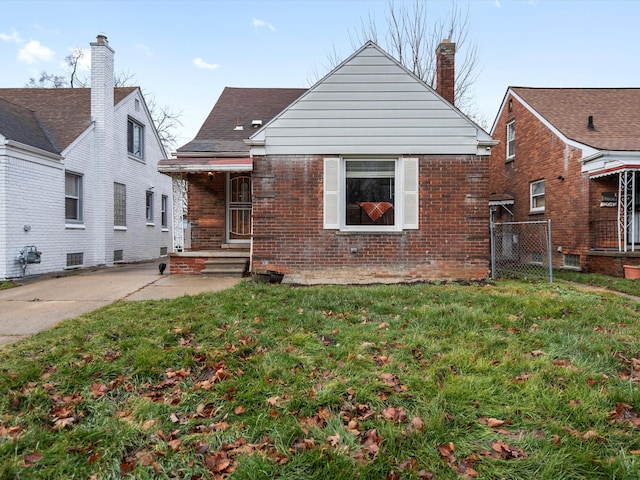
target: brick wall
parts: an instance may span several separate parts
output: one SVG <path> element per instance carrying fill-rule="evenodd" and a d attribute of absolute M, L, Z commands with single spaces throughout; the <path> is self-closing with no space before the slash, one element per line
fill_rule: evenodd
<path fill-rule="evenodd" d="M 188 190 L 188 210 L 187 217 L 191 225 L 191 250 L 201 250 L 218 249 L 225 241 L 225 188 L 226 174 L 218 173 L 214 176 L 210 176 L 206 174 L 191 174 L 188 178 L 189 185 Z"/>
<path fill-rule="evenodd" d="M 253 187 L 254 191 L 254 237 L 253 252 L 254 268 L 276 265 L 286 270 L 294 278 L 320 276 L 329 281 L 395 278 L 399 279 L 486 278 L 489 266 L 488 189 L 488 161 L 486 157 L 462 156 L 420 157 L 420 229 L 394 233 L 348 233 L 323 229 L 323 159 L 319 157 L 293 156 L 273 157 L 254 157 Z"/>
<path fill-rule="evenodd" d="M 490 159 L 490 193 L 509 193 L 514 196 L 515 202 L 513 209 L 515 221 L 534 221 L 551 219 L 552 225 L 553 259 L 554 267 L 563 267 L 563 254 L 581 255 L 581 265 L 586 261 L 585 255 L 589 247 L 590 234 L 589 229 L 590 211 L 594 208 L 593 199 L 589 191 L 592 185 L 587 175 L 581 173 L 581 150 L 568 146 L 513 97 L 509 96 L 506 100 L 505 107 L 497 121 L 493 137 L 501 143 L 493 149 Z M 530 182 L 545 179 L 545 212 L 534 214 L 530 212 Z M 515 119 L 515 159 L 506 163 L 506 124 Z M 508 104 L 512 99 L 512 112 L 508 111 Z M 562 247 L 562 252 L 558 252 L 558 247 Z"/>

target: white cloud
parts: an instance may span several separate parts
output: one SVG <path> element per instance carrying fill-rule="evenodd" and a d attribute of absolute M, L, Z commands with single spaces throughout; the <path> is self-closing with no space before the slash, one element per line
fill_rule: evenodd
<path fill-rule="evenodd" d="M 268 23 L 263 20 L 253 18 L 252 23 L 253 27 L 257 29 L 260 28 L 266 28 L 270 30 L 271 31 L 275 31 L 275 28 L 272 24 Z"/>
<path fill-rule="evenodd" d="M 205 62 L 202 58 L 198 57 L 193 60 L 194 65 L 199 68 L 204 69 L 215 70 L 221 65 L 217 64 L 212 64 Z"/>
<path fill-rule="evenodd" d="M 22 43 L 25 41 L 24 40 L 20 38 L 15 30 L 10 34 L 4 33 L 0 33 L 0 39 L 4 41 L 9 41 L 18 43 Z"/>
<path fill-rule="evenodd" d="M 495 0 L 495 5 L 498 9 L 499 8 L 501 7 L 500 0 Z"/>
<path fill-rule="evenodd" d="M 137 44 L 136 46 L 135 44 L 136 51 L 137 50 L 144 54 L 145 56 L 149 57 L 153 57 L 153 54 L 150 48 L 147 46 L 143 44 Z"/>
<path fill-rule="evenodd" d="M 55 52 L 47 47 L 35 40 L 31 40 L 24 45 L 19 51 L 18 56 L 18 60 L 25 63 L 32 64 L 38 61 L 49 61 L 55 56 Z"/>

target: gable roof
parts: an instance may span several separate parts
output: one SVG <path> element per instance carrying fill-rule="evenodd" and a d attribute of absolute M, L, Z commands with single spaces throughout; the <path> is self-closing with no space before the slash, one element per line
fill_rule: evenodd
<path fill-rule="evenodd" d="M 13 129 L 0 125 L 0 133 L 10 139 L 33 145 L 29 141 L 37 141 L 43 134 L 48 138 L 49 144 L 44 150 L 60 153 L 74 141 L 91 123 L 91 93 L 90 88 L 0 88 L 0 99 L 6 100 L 0 104 L 0 110 L 5 110 L 1 115 L 11 115 L 8 103 L 30 110 L 36 122 L 22 124 L 27 129 L 20 134 Z M 114 105 L 118 103 L 139 87 L 123 87 L 114 89 Z M 19 140 L 17 136 L 21 138 L 26 141 Z"/>
<path fill-rule="evenodd" d="M 511 87 L 510 90 L 565 136 L 569 139 L 599 150 L 618 151 L 640 151 L 640 88 L 539 88 Z M 592 116 L 595 129 L 591 130 L 587 128 L 589 116 Z"/>
<path fill-rule="evenodd" d="M 329 73 L 269 123 L 250 138 L 249 142 L 253 147 L 252 154 L 382 154 L 460 154 L 487 155 L 487 148 L 496 143 L 486 132 L 405 67 L 370 40 Z"/>
<path fill-rule="evenodd" d="M 225 87 L 219 98 L 194 139 L 177 150 L 178 153 L 195 152 L 203 152 L 248 155 L 249 148 L 244 141 L 256 131 L 251 122 L 259 119 L 264 125 L 307 90 L 299 88 L 241 88 Z M 236 125 L 244 128 L 235 130 Z"/>
<path fill-rule="evenodd" d="M 6 139 L 11 140 L 43 150 L 52 153 L 57 153 L 57 150 L 36 116 L 33 111 L 21 106 L 0 98 L 0 132 Z"/>

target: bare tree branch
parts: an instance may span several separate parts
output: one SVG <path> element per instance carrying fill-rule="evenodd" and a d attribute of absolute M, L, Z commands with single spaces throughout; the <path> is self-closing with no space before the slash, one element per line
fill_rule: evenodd
<path fill-rule="evenodd" d="M 158 106 L 154 96 L 143 91 L 146 103 L 164 148 L 169 152 L 177 148 L 177 136 L 176 131 L 178 127 L 183 125 L 180 119 L 184 112 L 171 109 L 168 105 Z M 78 66 L 84 54 L 81 48 L 76 48 L 65 59 L 66 65 L 71 68 L 68 80 L 63 76 L 42 72 L 38 79 L 32 77 L 24 86 L 28 88 L 64 88 L 68 86 L 72 88 L 83 88 L 89 86 L 88 81 L 78 76 Z M 122 71 L 115 74 L 114 81 L 114 88 L 134 86 L 135 75 L 129 71 Z"/>
<path fill-rule="evenodd" d="M 384 31 L 385 44 L 381 46 L 407 68 L 428 85 L 435 89 L 437 76 L 435 50 L 442 40 L 448 39 L 456 44 L 456 66 L 455 103 L 458 108 L 482 125 L 487 122 L 477 117 L 472 94 L 472 88 L 478 77 L 478 53 L 476 44 L 470 39 L 470 28 L 469 9 L 461 10 L 454 0 L 447 16 L 443 18 L 433 17 L 428 11 L 428 2 L 421 0 L 396 4 L 393 0 L 388 0 Z M 349 32 L 351 43 L 354 50 L 370 40 L 378 43 L 379 29 L 374 17 L 370 14 L 366 19 L 362 18 L 359 29 L 353 34 Z M 336 54 L 334 46 L 332 54 L 328 59 L 330 68 L 335 68 L 339 63 L 340 56 Z M 321 76 L 315 75 L 316 82 Z"/>
<path fill-rule="evenodd" d="M 67 82 L 65 77 L 47 73 L 43 71 L 38 79 L 31 77 L 25 85 L 26 88 L 63 88 L 67 86 Z"/>

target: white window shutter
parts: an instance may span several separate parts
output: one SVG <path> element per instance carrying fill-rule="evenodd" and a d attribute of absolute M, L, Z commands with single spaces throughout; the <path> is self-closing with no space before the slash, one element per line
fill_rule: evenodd
<path fill-rule="evenodd" d="M 419 229 L 419 158 L 402 158 L 403 198 L 403 229 Z"/>
<path fill-rule="evenodd" d="M 324 158 L 324 194 L 323 219 L 324 229 L 340 229 L 339 221 L 340 215 L 339 216 L 340 164 L 340 158 Z"/>

